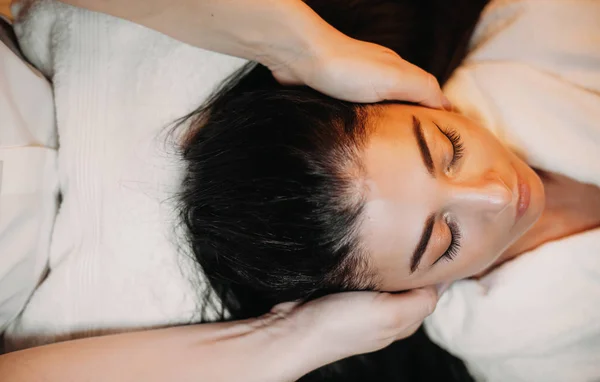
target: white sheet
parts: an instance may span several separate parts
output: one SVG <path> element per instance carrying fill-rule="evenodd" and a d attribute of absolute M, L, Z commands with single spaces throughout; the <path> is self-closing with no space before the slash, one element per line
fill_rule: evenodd
<path fill-rule="evenodd" d="M 444 89 L 454 103 L 472 117 L 481 121 L 536 167 L 564 174 L 580 181 L 600 185 L 600 0 L 540 0 L 496 1 L 488 6 L 477 28 L 469 57 Z M 440 345 L 466 361 L 471 371 L 480 381 L 515 382 L 579 382 L 600 380 L 600 229 L 547 244 L 508 263 L 480 281 L 462 281 L 454 284 L 442 298 L 435 313 L 426 322 L 427 333 Z"/>

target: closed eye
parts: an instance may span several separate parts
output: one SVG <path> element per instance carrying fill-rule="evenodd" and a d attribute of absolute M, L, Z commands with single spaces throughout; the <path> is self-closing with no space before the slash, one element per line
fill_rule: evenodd
<path fill-rule="evenodd" d="M 452 159 L 448 165 L 447 170 L 454 169 L 463 157 L 465 151 L 463 142 L 459 133 L 455 129 L 449 128 L 442 128 L 434 122 L 434 124 L 442 134 L 446 136 L 453 148 L 453 152 Z M 453 221 L 447 222 L 451 235 L 451 240 L 450 244 L 446 250 L 433 264 L 433 265 L 437 264 L 440 260 L 452 261 L 458 255 L 461 245 L 461 233 L 458 224 Z"/>
<path fill-rule="evenodd" d="M 456 130 L 449 128 L 442 129 L 439 125 L 434 122 L 434 125 L 445 135 L 452 145 L 453 149 L 453 154 L 452 159 L 447 169 L 453 169 L 462 158 L 464 154 L 464 146 L 460 134 Z"/>
<path fill-rule="evenodd" d="M 455 259 L 461 247 L 461 240 L 462 236 L 458 226 L 459 225 L 451 221 L 447 223 L 451 233 L 451 240 L 450 244 L 445 252 L 434 262 L 432 266 L 436 264 L 441 260 L 451 261 Z"/>

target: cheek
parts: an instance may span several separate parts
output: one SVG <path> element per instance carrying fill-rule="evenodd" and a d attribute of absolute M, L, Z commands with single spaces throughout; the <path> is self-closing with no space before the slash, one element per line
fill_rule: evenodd
<path fill-rule="evenodd" d="M 465 139 L 465 144 L 466 150 L 465 160 L 461 169 L 465 177 L 473 174 L 477 175 L 487 171 L 495 166 L 501 158 L 499 158 L 497 150 L 494 146 L 490 146 L 487 141 L 478 139 L 476 134 Z"/>
<path fill-rule="evenodd" d="M 493 227 L 486 227 L 474 220 L 463 225 L 463 235 L 460 255 L 457 259 L 457 266 L 461 268 L 463 277 L 467 277 L 479 272 L 493 263 L 502 253 L 507 245 L 511 241 L 507 238 L 506 230 Z"/>
<path fill-rule="evenodd" d="M 482 159 L 487 163 L 508 163 L 512 160 L 513 154 L 492 132 L 479 126 L 472 124 L 468 124 L 465 128 L 468 141 L 468 149 L 473 151 L 481 159 Z"/>

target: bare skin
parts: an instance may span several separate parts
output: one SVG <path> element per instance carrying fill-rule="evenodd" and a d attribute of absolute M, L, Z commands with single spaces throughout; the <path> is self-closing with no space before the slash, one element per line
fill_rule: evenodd
<path fill-rule="evenodd" d="M 195 381 L 242 381 L 273 382 L 294 381 L 310 371 L 331 362 L 357 354 L 375 351 L 415 332 L 425 317 L 433 312 L 437 299 L 437 293 L 432 287 L 399 294 L 369 292 L 350 292 L 326 296 L 306 304 L 288 303 L 277 305 L 271 313 L 259 318 L 242 321 L 196 325 L 130 333 L 71 341 L 0 355 L 0 373 L 3 381 L 19 382 L 40 381 L 54 382 L 75 381 L 101 382 L 110 381 L 132 382 Z"/>
<path fill-rule="evenodd" d="M 551 241 L 558 240 L 576 234 L 600 227 L 600 188 L 591 184 L 585 184 L 559 174 L 539 172 L 543 182 L 546 195 L 546 205 L 540 218 L 532 228 L 503 254 L 497 264 L 504 262 Z"/>
<path fill-rule="evenodd" d="M 371 251 L 370 261 L 377 272 L 382 290 L 403 290 L 484 275 L 502 263 L 543 244 L 600 226 L 600 190 L 597 186 L 581 183 L 564 176 L 536 171 L 482 126 L 460 114 L 406 105 L 384 105 L 371 121 L 373 126 L 369 144 L 364 153 L 364 183 L 369 189 L 363 226 L 363 237 Z M 422 237 L 428 238 L 418 266 L 410 269 Z M 430 234 L 423 228 L 432 221 Z M 527 202 L 522 201 L 520 194 L 529 195 Z M 521 192 L 522 184 L 527 185 L 528 192 Z M 460 243 L 450 252 L 453 242 Z"/>
<path fill-rule="evenodd" d="M 352 355 L 375 351 L 412 334 L 433 310 L 437 301 L 437 293 L 432 287 L 401 294 L 366 292 L 331 295 L 306 304 L 278 306 L 272 315 L 247 321 L 200 325 L 84 339 L 21 351 L 0 356 L 0 373 L 2 381 L 248 381 L 291 381 L 316 368 Z M 62 0 L 68 4 L 130 20 L 195 46 L 258 61 L 270 68 L 277 79 L 285 84 L 304 84 L 329 95 L 357 102 L 371 102 L 394 99 L 418 102 L 431 107 L 451 108 L 433 77 L 384 47 L 351 39 L 329 25 L 300 0 Z M 25 8 L 31 0 L 14 1 Z"/>

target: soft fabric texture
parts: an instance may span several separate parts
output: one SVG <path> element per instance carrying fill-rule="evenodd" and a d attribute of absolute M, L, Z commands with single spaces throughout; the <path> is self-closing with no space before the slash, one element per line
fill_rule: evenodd
<path fill-rule="evenodd" d="M 535 167 L 563 174 L 579 181 L 600 186 L 600 0 L 556 0 L 498 1 L 491 2 L 484 12 L 471 43 L 471 53 L 444 89 L 453 102 L 466 114 L 480 121 Z M 427 331 L 434 341 L 465 361 L 477 380 L 495 382 L 579 382 L 600 380 L 600 231 L 598 229 L 546 244 L 504 265 L 479 281 L 467 280 L 455 283 L 442 298 L 435 312 L 426 322 Z"/>
<path fill-rule="evenodd" d="M 20 2 L 12 11 L 18 21 L 15 28 L 25 55 L 53 81 L 60 146 L 58 164 L 63 201 L 56 220 L 50 252 L 49 275 L 36 291 L 23 313 L 6 332 L 7 350 L 98 334 L 186 323 L 197 320 L 201 303 L 198 297 L 205 283 L 182 247 L 177 228 L 174 203 L 182 171 L 170 134 L 172 123 L 198 107 L 224 77 L 242 65 L 243 61 L 190 47 L 143 27 L 111 17 L 74 8 L 55 1 Z"/>
<path fill-rule="evenodd" d="M 46 269 L 49 244 L 58 203 L 58 175 L 56 169 L 57 149 L 52 91 L 47 79 L 19 58 L 16 45 L 10 38 L 10 27 L 4 20 L 0 20 L 0 80 L 0 335 L 20 312 L 42 278 Z"/>

